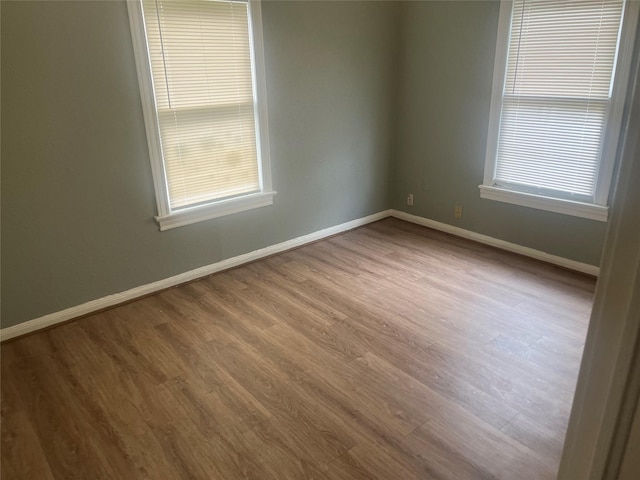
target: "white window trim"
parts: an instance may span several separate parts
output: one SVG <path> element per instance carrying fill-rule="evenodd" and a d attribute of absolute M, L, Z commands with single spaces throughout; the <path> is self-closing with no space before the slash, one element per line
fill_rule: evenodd
<path fill-rule="evenodd" d="M 608 218 L 608 209 L 607 205 L 619 142 L 626 94 L 630 75 L 636 26 L 640 9 L 640 2 L 627 0 L 624 7 L 622 27 L 615 69 L 615 78 L 605 126 L 605 134 L 593 203 L 587 203 L 512 190 L 495 186 L 496 156 L 497 152 L 508 49 L 511 25 L 511 14 L 514 0 L 501 0 L 493 78 L 492 98 L 491 102 L 483 184 L 479 186 L 481 198 L 606 222 Z"/>
<path fill-rule="evenodd" d="M 161 231 L 273 204 L 273 198 L 276 194 L 272 187 L 267 107 L 266 81 L 261 11 L 260 0 L 248 0 L 252 51 L 252 70 L 256 108 L 256 145 L 259 159 L 258 163 L 260 183 L 261 188 L 260 192 L 216 201 L 210 203 L 172 211 L 170 206 L 158 124 L 150 63 L 143 18 L 142 6 L 140 0 L 127 0 L 127 4 L 143 111 L 158 213 L 155 217 L 160 226 Z"/>

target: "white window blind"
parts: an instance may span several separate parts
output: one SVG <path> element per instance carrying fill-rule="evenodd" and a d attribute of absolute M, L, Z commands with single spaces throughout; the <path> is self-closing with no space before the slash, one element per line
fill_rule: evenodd
<path fill-rule="evenodd" d="M 624 7 L 624 0 L 514 0 L 513 5 L 495 165 L 494 186 L 593 203 L 599 169 L 607 115 L 610 101 L 618 41 Z"/>
<path fill-rule="evenodd" d="M 171 211 L 218 200 L 259 192 L 261 188 L 260 167 L 257 144 L 256 107 L 253 78 L 252 49 L 248 3 L 243 1 L 143 0 L 142 4 L 148 50 L 169 204 Z"/>

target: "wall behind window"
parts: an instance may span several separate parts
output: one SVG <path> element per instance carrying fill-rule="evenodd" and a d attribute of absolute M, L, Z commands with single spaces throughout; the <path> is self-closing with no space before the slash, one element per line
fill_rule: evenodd
<path fill-rule="evenodd" d="M 388 186 L 395 88 L 398 8 L 394 3 L 362 2 L 268 2 L 264 2 L 263 14 L 273 182 L 278 193 L 272 206 L 159 233 L 153 217 L 155 202 L 125 2 L 1 2 L 2 88 L 2 328 L 96 299 L 386 209 L 389 203 Z"/>
<path fill-rule="evenodd" d="M 392 207 L 417 215 L 567 258 L 594 265 L 599 263 L 606 227 L 604 223 L 479 198 L 478 185 L 482 183 L 484 166 L 499 8 L 499 1 L 428 1 L 424 2 L 403 2 L 401 8 L 400 70 L 398 116 L 392 200 Z M 463 219 L 454 219 L 454 206 L 458 204 L 463 205 Z M 414 207 L 406 207 L 406 193 L 414 193 Z"/>

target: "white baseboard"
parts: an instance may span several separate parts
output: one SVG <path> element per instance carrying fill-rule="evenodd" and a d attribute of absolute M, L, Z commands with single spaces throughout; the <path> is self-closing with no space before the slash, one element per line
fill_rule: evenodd
<path fill-rule="evenodd" d="M 277 244 L 208 265 L 161 280 L 97 299 L 12 326 L 0 330 L 0 341 L 4 341 L 64 322 L 85 315 L 135 299 L 156 292 L 250 262 L 316 241 L 391 216 L 391 210 L 386 210 L 381 212 L 317 231 Z"/>
<path fill-rule="evenodd" d="M 568 259 L 450 225 L 396 210 L 387 210 L 327 228 L 258 250 L 244 254 L 164 279 L 94 300 L 9 327 L 0 329 L 0 342 L 42 329 L 156 292 L 269 256 L 319 240 L 390 216 L 413 223 L 512 252 L 570 269 L 596 276 L 600 273 L 598 267 Z"/>
<path fill-rule="evenodd" d="M 558 256 L 534 249 L 509 242 L 433 220 L 396 210 L 391 210 L 391 216 L 403 220 L 481 243 L 519 254 L 559 266 L 576 271 L 595 276 L 599 275 L 599 267 Z"/>

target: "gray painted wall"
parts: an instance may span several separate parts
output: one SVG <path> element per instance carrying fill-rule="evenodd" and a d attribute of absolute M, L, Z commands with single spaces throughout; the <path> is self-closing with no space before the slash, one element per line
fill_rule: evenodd
<path fill-rule="evenodd" d="M 126 6 L 124 2 L 1 2 L 2 86 L 2 251 L 2 328 L 99 298 L 389 208 L 389 167 L 394 99 L 398 17 L 398 5 L 382 3 L 264 2 L 263 11 L 273 182 L 278 194 L 271 206 L 160 233 L 153 217 L 156 210 Z"/>
<path fill-rule="evenodd" d="M 598 265 L 606 224 L 482 199 L 477 187 L 482 181 L 499 2 L 438 2 L 263 2 L 263 13 L 273 179 L 277 195 L 273 206 L 159 233 L 154 219 L 155 203 L 125 2 L 1 2 L 2 88 L 2 251 L 2 328 L 161 279 L 391 207 L 582 262 Z M 453 219 L 453 205 L 463 204 L 463 219 Z M 406 193 L 414 193 L 415 207 L 405 206 Z"/>
<path fill-rule="evenodd" d="M 478 186 L 483 182 L 484 164 L 499 9 L 499 1 L 427 1 L 402 3 L 401 16 L 400 67 L 398 116 L 392 199 L 392 207 L 410 213 L 592 265 L 598 265 L 605 234 L 606 223 L 527 208 L 480 198 Z M 457 220 L 453 216 L 455 204 L 463 204 L 463 219 Z M 405 200 L 408 193 L 414 193 L 414 207 L 408 207 Z"/>

